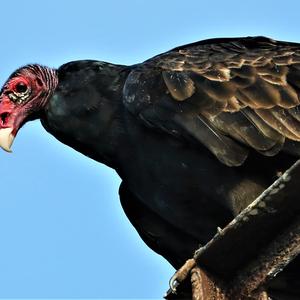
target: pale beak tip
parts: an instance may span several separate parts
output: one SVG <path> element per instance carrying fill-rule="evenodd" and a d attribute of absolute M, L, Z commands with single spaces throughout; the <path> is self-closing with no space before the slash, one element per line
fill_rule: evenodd
<path fill-rule="evenodd" d="M 10 153 L 12 152 L 11 147 L 12 144 L 14 139 L 14 135 L 12 133 L 13 129 L 11 128 L 3 128 L 5 129 L 0 129 L 0 147 L 7 152 Z"/>
<path fill-rule="evenodd" d="M 12 153 L 12 150 L 9 148 L 1 148 L 8 153 Z"/>

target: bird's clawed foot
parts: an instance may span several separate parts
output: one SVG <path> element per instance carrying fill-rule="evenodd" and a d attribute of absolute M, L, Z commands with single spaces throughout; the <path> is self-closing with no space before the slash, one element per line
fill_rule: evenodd
<path fill-rule="evenodd" d="M 176 294 L 178 286 L 185 281 L 187 283 L 186 279 L 190 280 L 191 284 L 191 293 L 189 297 L 183 297 L 184 299 L 203 300 L 212 299 L 227 300 L 225 293 L 221 287 L 219 282 L 208 273 L 200 268 L 197 264 L 195 258 L 191 259 L 188 259 L 185 263 L 172 277 L 169 282 L 170 288 L 165 297 L 167 299 L 173 299 L 172 295 Z M 179 294 L 184 291 L 180 290 Z"/>
<path fill-rule="evenodd" d="M 176 293 L 176 290 L 179 284 L 185 280 L 190 273 L 192 269 L 196 266 L 196 262 L 195 259 L 191 258 L 193 259 L 188 259 L 182 267 L 178 270 L 176 272 L 171 278 L 169 282 L 170 289 L 172 293 Z"/>

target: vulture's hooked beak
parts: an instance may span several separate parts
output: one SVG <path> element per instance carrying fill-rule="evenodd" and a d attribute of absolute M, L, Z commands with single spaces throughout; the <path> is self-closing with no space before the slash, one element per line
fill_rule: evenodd
<path fill-rule="evenodd" d="M 12 134 L 13 130 L 13 128 L 3 128 L 1 129 L 0 130 L 0 147 L 4 150 L 8 152 L 12 152 L 11 150 L 11 146 L 14 140 L 14 135 Z"/>
<path fill-rule="evenodd" d="M 4 100 L 3 102 L 3 99 L 0 103 L 0 148 L 8 152 L 12 152 L 11 149 L 14 139 L 19 128 L 19 116 L 20 114 L 18 108 L 15 104 L 10 101 Z"/>

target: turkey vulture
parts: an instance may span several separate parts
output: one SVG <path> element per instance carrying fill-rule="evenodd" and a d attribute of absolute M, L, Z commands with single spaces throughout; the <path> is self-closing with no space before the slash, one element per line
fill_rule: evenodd
<path fill-rule="evenodd" d="M 89 157 L 114 168 L 122 180 L 119 192 L 124 211 L 146 244 L 155 251 L 163 256 L 176 268 L 180 267 L 201 244 L 205 244 L 215 233 L 218 227 L 222 227 L 251 202 L 273 182 L 279 174 L 295 162 L 300 155 L 300 44 L 278 41 L 263 37 L 210 39 L 179 47 L 133 66 L 126 66 L 91 60 L 69 62 L 56 69 L 35 64 L 27 65 L 15 71 L 4 84 L 0 96 L 0 147 L 9 152 L 16 134 L 25 122 L 39 118 L 46 130 L 62 142 Z M 277 288 L 295 295 L 296 299 L 300 299 L 300 278 L 299 259 L 295 259 L 290 268 L 279 276 L 282 280 Z"/>

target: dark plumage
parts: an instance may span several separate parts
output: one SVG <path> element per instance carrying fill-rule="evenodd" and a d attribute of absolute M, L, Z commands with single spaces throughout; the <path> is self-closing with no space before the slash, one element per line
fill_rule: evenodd
<path fill-rule="evenodd" d="M 300 72 L 300 44 L 276 41 L 262 37 L 207 40 L 177 48 L 134 66 L 122 66 L 96 61 L 77 61 L 68 63 L 55 70 L 35 65 L 27 66 L 16 71 L 3 87 L 0 100 L 0 145 L 8 151 L 18 130 L 26 120 L 39 117 L 44 127 L 59 140 L 86 155 L 115 169 L 122 179 L 120 190 L 121 203 L 128 217 L 148 246 L 165 257 L 176 268 L 180 267 L 200 245 L 206 243 L 215 233 L 218 227 L 224 226 L 242 209 L 251 202 L 275 180 L 278 174 L 295 162 L 300 153 L 300 116 L 299 112 Z M 279 276 L 281 290 L 295 294 L 300 299 L 300 287 L 295 282 L 300 281 L 299 258 L 288 269 Z M 24 87 L 17 86 L 20 81 L 28 87 L 24 93 Z M 286 281 L 291 275 L 293 280 Z"/>

